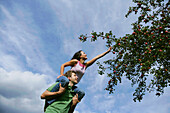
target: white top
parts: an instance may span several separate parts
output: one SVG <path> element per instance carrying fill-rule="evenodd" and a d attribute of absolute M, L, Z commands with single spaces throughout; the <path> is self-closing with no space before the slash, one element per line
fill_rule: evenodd
<path fill-rule="evenodd" d="M 75 66 L 71 68 L 71 70 L 76 72 L 76 74 L 78 77 L 78 84 L 84 74 L 85 72 L 86 65 L 85 67 L 85 65 L 80 63 L 80 61 L 78 61 L 78 62 Z"/>

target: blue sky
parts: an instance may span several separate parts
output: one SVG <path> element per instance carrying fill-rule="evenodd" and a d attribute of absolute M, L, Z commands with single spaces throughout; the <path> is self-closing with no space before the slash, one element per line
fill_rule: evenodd
<path fill-rule="evenodd" d="M 78 36 L 82 34 L 89 34 L 93 30 L 99 32 L 107 32 L 111 30 L 118 37 L 122 36 L 127 33 L 131 33 L 131 23 L 136 20 L 136 16 L 134 15 L 129 16 L 129 18 L 125 18 L 125 14 L 126 14 L 130 5 L 135 5 L 129 0 L 106 0 L 38 0 L 0 0 L 0 76 L 0 113 L 42 113 L 43 109 L 44 101 L 40 99 L 40 94 L 53 83 L 54 83 L 60 72 L 60 65 L 70 60 L 74 53 L 81 49 L 87 54 L 88 60 L 106 51 L 105 40 L 100 39 L 96 42 L 87 41 L 85 44 L 79 41 Z M 86 91 L 86 95 L 76 108 L 75 113 L 170 113 L 170 89 L 166 88 L 164 95 L 158 98 L 152 93 L 146 93 L 142 102 L 133 102 L 133 93 L 135 89 L 131 87 L 130 82 L 125 79 L 116 88 L 116 92 L 109 95 L 104 89 L 107 84 L 107 75 L 100 76 L 97 71 L 98 67 L 94 63 L 86 72 L 83 78 L 77 86 Z M 101 61 L 101 62 L 110 58 L 110 57 L 114 57 L 112 53 L 110 53 L 97 61 Z M 71 68 L 66 68 L 67 70 Z"/>

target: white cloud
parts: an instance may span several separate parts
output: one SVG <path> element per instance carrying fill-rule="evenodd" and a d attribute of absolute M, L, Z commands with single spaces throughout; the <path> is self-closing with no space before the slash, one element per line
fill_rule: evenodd
<path fill-rule="evenodd" d="M 100 94 L 96 94 L 93 99 L 92 104 L 95 110 L 100 111 L 110 111 L 114 106 L 115 108 L 114 104 L 115 106 L 115 99 L 113 95 L 109 95 L 105 94 L 106 95 Z"/>
<path fill-rule="evenodd" d="M 10 11 L 7 7 L 0 5 L 0 8 L 4 19 L 1 20 L 0 33 L 1 37 L 0 48 L 1 52 L 0 53 L 1 58 L 0 61 L 0 65 L 4 69 L 0 68 L 0 102 L 1 110 L 6 110 L 17 111 L 17 113 L 23 113 L 22 109 L 27 110 L 24 112 L 33 113 L 38 113 L 42 112 L 43 106 L 43 101 L 39 97 L 42 92 L 48 87 L 47 81 L 52 79 L 47 75 L 35 74 L 25 70 L 29 69 L 44 73 L 54 73 L 51 69 L 46 60 L 46 57 L 41 50 L 41 40 L 45 41 L 38 34 L 44 32 L 41 28 L 37 27 L 32 16 L 34 12 L 30 12 L 26 9 L 33 8 L 26 5 L 28 8 L 24 8 L 19 5 L 17 7 L 17 2 L 13 2 L 12 4 L 14 11 Z M 89 41 L 85 43 L 81 43 L 76 37 L 81 34 L 89 34 L 93 30 L 107 32 L 112 29 L 114 33 L 119 36 L 123 35 L 131 30 L 130 27 L 131 22 L 134 21 L 134 16 L 130 16 L 127 20 L 124 16 L 131 2 L 122 0 L 94 0 L 92 1 L 88 0 L 84 1 L 76 0 L 60 0 L 56 1 L 48 0 L 49 4 L 46 3 L 42 4 L 46 7 L 52 8 L 54 12 L 50 12 L 55 21 L 53 27 L 58 28 L 63 32 L 59 33 L 62 38 L 62 46 L 58 52 L 58 54 L 64 53 L 70 56 L 70 60 L 74 53 L 80 49 L 83 49 L 87 53 L 89 60 L 102 52 L 106 51 L 105 42 L 99 40 L 93 44 Z M 123 83 L 118 86 L 115 93 L 110 95 L 104 89 L 108 78 L 104 75 L 100 76 L 97 72 L 98 67 L 94 63 L 86 72 L 83 78 L 79 84 L 81 89 L 85 90 L 86 94 L 85 98 L 80 102 L 76 109 L 75 113 L 130 113 L 136 113 L 136 111 L 147 113 L 169 113 L 169 89 L 165 91 L 168 92 L 158 99 L 152 94 L 146 95 L 141 103 L 133 103 L 132 97 L 133 99 L 130 82 L 123 79 Z M 99 60 L 103 61 L 113 56 L 110 54 Z M 44 21 L 40 22 L 38 18 L 38 23 L 46 22 Z M 60 57 L 55 59 L 60 60 Z M 42 9 L 39 10 L 41 14 Z M 50 19 L 48 21 L 52 23 Z"/>
<path fill-rule="evenodd" d="M 131 23 L 134 22 L 135 16 L 129 16 L 129 20 L 125 18 L 125 15 L 128 11 L 129 6 L 132 5 L 132 1 L 128 1 L 124 2 L 124 0 L 116 0 L 112 1 L 108 0 L 107 1 L 99 0 L 95 0 L 91 1 L 89 0 L 83 1 L 75 0 L 71 2 L 69 0 L 53 1 L 49 0 L 48 2 L 55 13 L 57 18 L 59 19 L 61 23 L 63 23 L 66 28 L 71 29 L 70 31 L 76 33 L 81 34 L 88 34 L 93 30 L 100 32 L 102 31 L 107 32 L 111 30 L 113 30 L 114 34 L 118 35 L 119 36 L 123 35 L 126 33 L 131 31 Z M 120 29 L 122 30 L 117 30 Z"/>
<path fill-rule="evenodd" d="M 31 72 L 26 72 L 14 71 L 8 72 L 5 70 L 1 68 L 0 69 L 0 100 L 1 110 L 5 110 L 7 108 L 10 110 L 15 110 L 12 112 L 19 111 L 27 113 L 38 113 L 42 112 L 44 103 L 41 99 L 40 101 L 40 96 L 45 89 L 48 88 L 49 84 L 47 84 L 47 80 L 51 80 L 51 78 L 47 75 L 34 74 Z M 4 106 L 3 108 L 1 107 Z M 25 111 L 22 111 L 23 110 Z"/>
<path fill-rule="evenodd" d="M 6 8 L 1 5 L 0 4 L 0 8 L 5 16 L 3 22 L 3 26 L 0 27 L 0 34 L 2 35 L 1 40 L 1 44 L 4 46 L 0 46 L 0 49 L 4 51 L 5 53 L 0 53 L 9 57 L 3 59 L 5 60 L 4 63 L 1 59 L 1 67 L 5 67 L 4 68 L 9 70 L 9 67 L 12 69 L 17 69 L 11 65 L 12 66 L 6 66 L 11 63 L 12 65 L 13 63 L 14 65 L 15 61 L 18 68 L 20 64 L 20 69 L 23 69 L 27 67 L 31 68 L 37 71 L 39 71 L 43 73 L 54 73 L 52 69 L 49 66 L 46 60 L 41 51 L 41 42 L 40 38 L 37 34 L 39 33 L 35 31 L 39 29 L 35 29 L 35 26 L 35 24 L 31 24 L 33 21 L 31 17 L 31 13 L 30 13 L 25 10 L 19 10 L 17 6 L 15 9 L 16 12 L 15 12 L 17 16 L 13 16 Z M 7 52 L 13 55 L 6 55 Z M 8 63 L 6 65 L 6 63 L 8 59 Z M 22 63 L 25 62 L 26 64 Z M 34 29 L 36 30 L 34 31 L 33 29 Z M 40 66 L 41 64 L 41 68 Z"/>
<path fill-rule="evenodd" d="M 143 102 L 136 102 L 136 103 L 132 101 L 128 101 L 128 103 L 126 100 L 126 104 L 125 104 L 121 106 L 120 107 L 119 111 L 115 112 L 118 113 L 126 113 L 130 112 L 132 113 L 136 113 L 137 110 L 138 112 L 139 113 L 161 113 L 159 112 L 164 113 L 169 113 L 170 109 L 168 108 L 170 107 L 169 100 L 169 93 L 170 89 L 166 89 L 165 94 L 159 97 L 156 97 L 154 94 L 154 93 L 147 94 L 142 101 Z"/>
<path fill-rule="evenodd" d="M 0 58 L 0 64 L 4 69 L 9 70 L 23 70 L 19 64 L 18 59 L 12 55 L 8 54 L 6 54 L 2 51 L 4 50 L 0 51 L 1 60 Z"/>

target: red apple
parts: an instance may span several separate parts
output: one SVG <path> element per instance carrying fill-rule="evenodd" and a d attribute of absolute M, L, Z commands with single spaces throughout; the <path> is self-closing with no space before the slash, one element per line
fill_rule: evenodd
<path fill-rule="evenodd" d="M 168 33 L 167 29 L 165 32 L 166 33 Z"/>
<path fill-rule="evenodd" d="M 142 30 L 138 29 L 139 32 L 142 32 L 140 31 Z"/>
<path fill-rule="evenodd" d="M 131 34 L 135 35 L 137 33 L 134 32 Z"/>

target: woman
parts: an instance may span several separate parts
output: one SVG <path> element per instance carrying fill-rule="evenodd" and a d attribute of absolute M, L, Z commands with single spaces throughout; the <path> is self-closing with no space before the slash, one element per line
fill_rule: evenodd
<path fill-rule="evenodd" d="M 85 60 L 87 60 L 87 55 L 81 50 L 75 53 L 72 59 L 69 61 L 61 65 L 60 76 L 57 77 L 57 82 L 62 82 L 63 84 L 68 82 L 68 80 L 64 75 L 63 77 L 64 72 L 64 68 L 68 66 L 71 66 L 71 70 L 76 72 L 76 73 L 78 77 L 78 84 L 79 82 L 83 76 L 85 72 L 86 69 L 90 66 L 98 59 L 104 56 L 111 51 L 111 46 L 107 51 L 99 55 L 98 55 L 89 61 L 88 60 L 85 64 Z M 78 99 L 79 101 L 84 97 L 85 93 L 75 86 L 74 89 L 74 93 L 75 91 L 78 95 Z"/>

